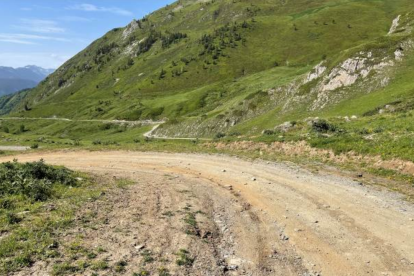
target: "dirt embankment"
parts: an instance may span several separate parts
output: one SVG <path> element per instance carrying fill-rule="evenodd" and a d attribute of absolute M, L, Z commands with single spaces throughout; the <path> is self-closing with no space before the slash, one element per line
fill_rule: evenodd
<path fill-rule="evenodd" d="M 125 276 L 145 270 L 156 274 L 163 269 L 175 275 L 414 275 L 414 206 L 403 201 L 399 195 L 366 187 L 346 178 L 321 173 L 315 174 L 298 167 L 260 161 L 250 162 L 228 157 L 201 155 L 125 152 L 83 152 L 31 153 L 18 156 L 19 161 L 29 161 L 43 158 L 47 163 L 64 165 L 70 168 L 105 176 L 131 179 L 135 184 L 108 194 L 101 200 L 88 204 L 79 214 L 78 226 L 62 238 L 67 241 L 82 237 L 82 242 L 90 248 L 105 248 L 103 255 L 109 263 L 116 263 L 123 260 Z M 42 275 L 52 267 L 54 261 L 36 264 L 20 275 Z M 101 275 L 114 275 L 113 271 L 100 271 Z M 16 157 L 2 157 L 0 161 L 10 160 Z"/>
<path fill-rule="evenodd" d="M 281 154 L 287 156 L 292 156 L 297 157 L 304 156 L 312 158 L 317 158 L 323 161 L 330 161 L 339 164 L 350 163 L 361 164 L 363 163 L 370 167 L 380 169 L 380 168 L 394 171 L 405 174 L 414 175 L 414 162 L 399 159 L 384 160 L 379 156 L 360 155 L 360 154 L 353 152 L 349 152 L 345 154 L 336 154 L 331 150 L 314 148 L 304 141 L 296 142 L 274 142 L 270 144 L 247 141 L 240 141 L 242 142 L 220 143 L 209 143 L 208 146 L 221 150 L 226 149 L 248 151 L 259 151 L 270 154 Z"/>

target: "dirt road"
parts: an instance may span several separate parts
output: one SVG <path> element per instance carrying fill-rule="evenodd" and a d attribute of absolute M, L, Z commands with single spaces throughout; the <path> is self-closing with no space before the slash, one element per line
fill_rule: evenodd
<path fill-rule="evenodd" d="M 159 127 L 166 122 L 162 122 L 158 124 L 155 124 L 151 130 L 143 134 L 144 137 L 154 139 L 173 140 L 195 140 L 206 141 L 210 141 L 213 139 L 208 138 L 204 138 L 186 137 L 173 137 L 161 136 L 154 134 Z"/>
<path fill-rule="evenodd" d="M 74 235 L 81 231 L 85 241 L 92 247 L 103 245 L 107 248 L 113 261 L 121 258 L 128 261 L 127 272 L 139 271 L 145 261 L 145 255 L 136 253 L 146 247 L 156 260 L 146 265 L 146 269 L 154 272 L 165 266 L 174 275 L 414 275 L 414 207 L 395 194 L 360 185 L 353 180 L 322 173 L 315 174 L 295 166 L 260 161 L 250 162 L 231 157 L 202 155 L 130 152 L 83 152 L 30 153 L 18 156 L 19 161 L 32 161 L 44 158 L 47 163 L 63 165 L 73 169 L 110 176 L 130 178 L 137 183 L 123 192 L 119 192 L 104 202 L 91 204 L 84 210 L 97 210 L 97 220 L 107 222 L 92 228 L 75 230 Z M 194 261 L 191 265 L 178 266 L 174 261 L 180 249 L 186 249 Z M 15 157 L 2 157 L 0 161 L 10 160 Z"/>
<path fill-rule="evenodd" d="M 46 118 L 42 118 L 20 117 L 2 117 L 1 116 L 0 121 L 9 121 L 7 120 L 16 121 L 22 121 L 26 120 L 39 121 L 54 121 L 75 122 L 94 122 L 103 123 L 118 124 L 139 125 L 154 125 L 158 126 L 161 124 L 165 123 L 165 121 L 142 120 L 135 121 L 119 120 L 110 120 L 88 119 L 78 119 L 60 118 L 56 117 Z"/>

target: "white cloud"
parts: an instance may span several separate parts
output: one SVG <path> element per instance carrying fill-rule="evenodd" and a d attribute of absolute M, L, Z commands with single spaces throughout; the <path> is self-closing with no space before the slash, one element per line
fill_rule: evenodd
<path fill-rule="evenodd" d="M 79 10 L 89 12 L 107 12 L 125 16 L 131 16 L 134 14 L 133 13 L 127 10 L 115 7 L 105 7 L 93 5 L 92 4 L 82 3 L 84 4 L 80 4 L 67 7 L 67 9 L 72 10 Z"/>
<path fill-rule="evenodd" d="M 19 25 L 14 25 L 13 27 L 17 29 L 33 32 L 40 33 L 64 33 L 65 29 L 58 26 L 58 23 L 54 21 L 49 20 L 31 19 L 20 19 L 21 24 Z"/>
<path fill-rule="evenodd" d="M 62 16 L 64 17 L 60 17 L 60 21 L 61 20 L 69 22 L 89 22 L 93 20 L 90 18 L 81 17 L 77 16 Z"/>
<path fill-rule="evenodd" d="M 31 45 L 37 44 L 36 43 L 24 40 L 13 38 L 1 37 L 1 34 L 0 36 L 0 41 L 2 42 L 18 44 Z"/>
<path fill-rule="evenodd" d="M 40 41 L 54 41 L 65 42 L 69 42 L 70 40 L 64 38 L 47 36 L 39 35 L 19 34 L 14 34 L 0 33 L 0 41 L 5 42 L 19 44 L 24 44 L 29 45 L 38 44 L 35 42 Z"/>

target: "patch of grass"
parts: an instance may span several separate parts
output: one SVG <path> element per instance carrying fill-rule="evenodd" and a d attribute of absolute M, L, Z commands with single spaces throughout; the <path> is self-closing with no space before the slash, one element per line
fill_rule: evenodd
<path fill-rule="evenodd" d="M 175 214 L 171 211 L 165 211 L 167 212 L 163 212 L 162 215 L 166 217 L 173 217 Z"/>
<path fill-rule="evenodd" d="M 21 195 L 27 198 L 27 200 L 41 201 L 45 201 L 53 196 L 54 185 L 58 185 L 58 184 L 72 187 L 77 185 L 77 181 L 73 174 L 70 170 L 63 168 L 59 168 L 46 165 L 43 160 L 36 162 L 21 164 L 16 161 L 14 162 L 8 162 L 0 165 L 0 180 L 2 184 L 0 187 L 0 196 L 6 197 L 7 196 Z"/>
<path fill-rule="evenodd" d="M 98 271 L 105 270 L 109 269 L 109 265 L 107 260 L 100 260 L 92 262 L 91 266 L 92 270 Z"/>
<path fill-rule="evenodd" d="M 98 255 L 94 252 L 88 252 L 86 255 L 88 259 L 95 259 Z"/>
<path fill-rule="evenodd" d="M 150 272 L 146 270 L 142 270 L 138 273 L 133 273 L 133 276 L 149 276 L 150 274 Z"/>
<path fill-rule="evenodd" d="M 193 265 L 195 259 L 191 257 L 190 258 L 190 254 L 187 250 L 183 249 L 181 249 L 176 253 L 177 257 L 176 264 L 179 266 L 185 266 L 189 267 Z"/>
<path fill-rule="evenodd" d="M 58 241 L 59 234 L 73 225 L 75 212 L 83 202 L 100 194 L 104 186 L 99 187 L 85 175 L 80 175 L 64 168 L 48 166 L 43 161 L 23 164 L 17 162 L 0 164 L 0 177 L 4 184 L 0 189 L 0 232 L 4 233 L 0 246 L 0 274 L 7 275 L 29 266 L 41 259 L 47 259 L 59 257 L 61 253 L 59 251 L 60 245 Z M 77 271 L 87 264 L 64 262 L 56 265 L 53 269 L 57 274 L 69 274 L 73 271 Z M 78 244 L 68 248 L 70 254 L 74 256 L 78 254 L 83 255 L 91 253 Z M 83 181 L 78 183 L 76 177 L 82 176 Z M 52 206 L 50 210 L 48 206 Z"/>
<path fill-rule="evenodd" d="M 197 227 L 197 223 L 196 216 L 194 213 L 187 213 L 184 219 L 184 222 L 193 227 Z"/>
<path fill-rule="evenodd" d="M 107 252 L 103 247 L 99 246 L 97 249 L 98 254 L 99 253 L 103 253 Z"/>
<path fill-rule="evenodd" d="M 158 270 L 159 276 L 169 276 L 172 274 L 170 274 L 168 269 L 163 267 L 162 267 L 158 268 Z"/>
<path fill-rule="evenodd" d="M 128 264 L 125 260 L 122 260 L 115 263 L 114 270 L 115 272 L 120 273 L 125 271 Z"/>
<path fill-rule="evenodd" d="M 23 220 L 18 216 L 12 212 L 7 212 L 5 218 L 6 223 L 10 225 L 17 224 Z"/>
<path fill-rule="evenodd" d="M 72 275 L 78 273 L 82 271 L 81 268 L 78 267 L 70 263 L 66 262 L 59 264 L 55 264 L 52 269 L 52 275 L 58 276 L 63 275 Z"/>
<path fill-rule="evenodd" d="M 137 184 L 133 181 L 128 179 L 124 179 L 124 178 L 122 179 L 118 179 L 116 182 L 116 186 L 121 189 L 125 189 L 129 186 Z"/>
<path fill-rule="evenodd" d="M 154 262 L 155 260 L 153 256 L 153 254 L 151 250 L 147 249 L 145 249 L 145 251 L 144 249 L 142 253 L 141 251 L 141 256 L 143 257 L 143 261 L 144 265 L 150 263 Z"/>

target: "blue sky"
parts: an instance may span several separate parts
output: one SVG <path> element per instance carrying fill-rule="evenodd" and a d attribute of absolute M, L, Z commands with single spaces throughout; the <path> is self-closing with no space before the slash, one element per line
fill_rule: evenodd
<path fill-rule="evenodd" d="M 35 65 L 47 68 L 57 68 L 68 59 L 83 49 L 93 41 L 100 37 L 113 28 L 125 26 L 134 19 L 138 19 L 151 12 L 166 5 L 174 2 L 174 0 L 94 0 L 87 1 L 67 0 L 0 0 L 0 66 L 20 67 L 28 65 Z"/>

